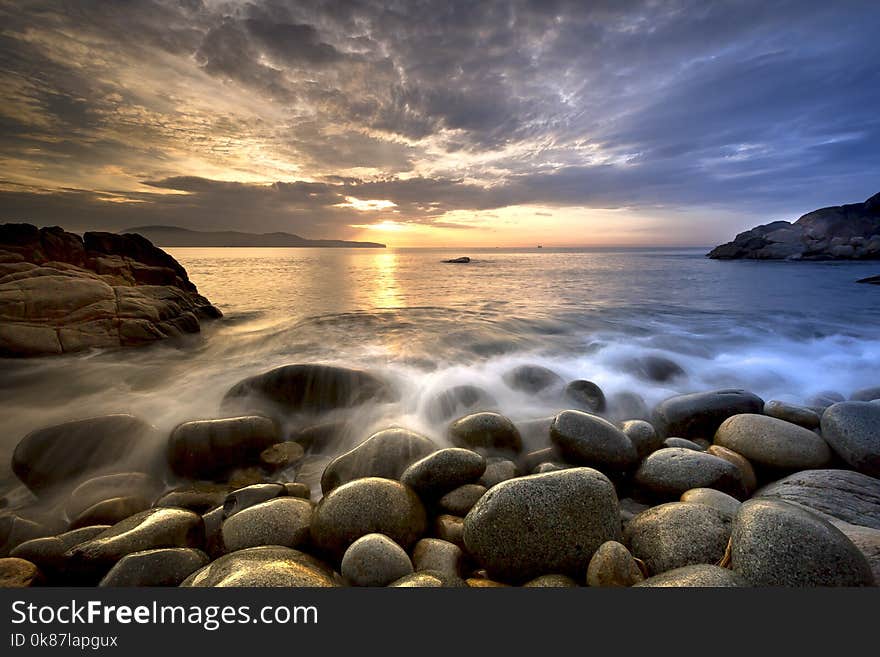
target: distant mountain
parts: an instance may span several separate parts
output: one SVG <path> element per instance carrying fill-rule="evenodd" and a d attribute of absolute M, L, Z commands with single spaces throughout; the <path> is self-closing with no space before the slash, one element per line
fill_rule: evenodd
<path fill-rule="evenodd" d="M 310 240 L 294 234 L 280 232 L 257 234 L 234 231 L 196 231 L 174 226 L 155 225 L 130 228 L 120 232 L 141 234 L 156 245 L 163 247 L 314 247 L 337 248 L 343 247 L 352 248 L 385 248 L 385 244 L 380 243 L 337 240 Z"/>

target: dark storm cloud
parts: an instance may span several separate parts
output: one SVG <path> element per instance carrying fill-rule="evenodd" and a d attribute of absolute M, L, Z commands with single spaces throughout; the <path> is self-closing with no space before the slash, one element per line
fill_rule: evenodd
<path fill-rule="evenodd" d="M 701 206 L 739 212 L 748 217 L 791 218 L 813 207 L 862 199 L 879 190 L 880 107 L 880 12 L 874 2 L 645 0 L 592 2 L 507 2 L 251 1 L 0 2 L 0 96 L 0 177 L 11 182 L 0 194 L 0 218 L 55 222 L 53 211 L 110 228 L 148 222 L 341 234 L 349 226 L 389 217 L 388 213 L 358 212 L 345 204 L 345 197 L 393 201 L 395 220 L 438 223 L 449 210 L 490 210 L 518 204 L 675 210 Z M 225 171 L 224 179 L 281 181 L 274 185 L 210 180 L 212 171 Z M 101 201 L 114 189 L 135 203 Z M 282 182 L 297 177 L 319 182 Z"/>

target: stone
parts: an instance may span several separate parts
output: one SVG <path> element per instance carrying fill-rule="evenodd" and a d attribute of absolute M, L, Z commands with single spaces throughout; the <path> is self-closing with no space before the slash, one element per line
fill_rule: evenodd
<path fill-rule="evenodd" d="M 423 538 L 416 543 L 412 551 L 412 563 L 416 571 L 439 571 L 451 578 L 460 578 L 463 568 L 464 554 L 460 547 L 451 542 L 435 538 Z"/>
<path fill-rule="evenodd" d="M 674 569 L 651 577 L 635 585 L 639 587 L 675 587 L 686 588 L 707 587 L 711 588 L 734 587 L 748 587 L 749 583 L 732 571 L 715 565 L 707 564 L 696 564 Z"/>
<path fill-rule="evenodd" d="M 305 427 L 293 435 L 291 440 L 302 446 L 305 450 L 315 453 L 335 453 L 339 451 L 337 447 L 351 434 L 353 428 L 347 421 L 327 421 Z"/>
<path fill-rule="evenodd" d="M 731 541 L 731 569 L 755 586 L 869 586 L 874 584 L 874 578 L 866 558 L 842 532 L 824 519 L 802 507 L 771 499 L 754 499 L 743 503 L 733 522 Z"/>
<path fill-rule="evenodd" d="M 527 476 L 500 483 L 489 489 L 464 519 L 464 542 L 468 553 L 495 578 L 505 581 L 525 581 L 550 572 L 582 577 L 592 553 L 606 540 L 616 540 L 621 535 L 618 502 L 613 485 L 601 472 L 588 468 L 573 468 L 563 471 Z"/>
<path fill-rule="evenodd" d="M 341 484 L 360 478 L 369 477 L 377 477 L 398 480 L 409 465 L 436 451 L 439 447 L 429 438 L 403 428 L 390 428 L 375 433 L 351 450 L 333 459 L 323 472 L 321 479 L 321 488 L 325 495 Z"/>
<path fill-rule="evenodd" d="M 523 584 L 523 587 L 534 588 L 573 588 L 578 586 L 577 582 L 572 578 L 563 574 L 545 574 L 537 577 Z"/>
<path fill-rule="evenodd" d="M 140 497 L 128 496 L 108 499 L 93 505 L 81 513 L 70 522 L 70 529 L 77 529 L 97 525 L 112 525 L 126 518 L 149 508 L 150 502 Z"/>
<path fill-rule="evenodd" d="M 0 588 L 26 588 L 34 586 L 41 583 L 42 576 L 36 565 L 24 559 L 12 557 L 0 558 Z"/>
<path fill-rule="evenodd" d="M 663 448 L 649 455 L 641 464 L 634 475 L 635 482 L 644 489 L 660 497 L 677 499 L 686 491 L 692 488 L 713 488 L 738 496 L 742 495 L 742 476 L 738 467 L 728 461 L 708 453 L 682 448 Z"/>
<path fill-rule="evenodd" d="M 776 400 L 766 401 L 763 411 L 763 414 L 798 425 L 808 429 L 815 429 L 819 427 L 820 417 L 817 413 L 807 407 Z"/>
<path fill-rule="evenodd" d="M 673 437 L 669 437 L 664 440 L 662 444 L 663 447 L 675 447 L 694 450 L 697 451 L 704 451 L 704 448 L 697 443 L 683 438 Z"/>
<path fill-rule="evenodd" d="M 507 587 L 508 585 L 490 579 L 479 577 L 472 577 L 465 580 L 466 585 L 471 588 L 494 588 Z"/>
<path fill-rule="evenodd" d="M 634 517 L 640 513 L 650 508 L 650 505 L 640 502 L 628 497 L 624 497 L 619 500 L 620 512 L 622 525 L 625 529 L 627 523 Z"/>
<path fill-rule="evenodd" d="M 798 425 L 768 416 L 755 414 L 739 414 L 729 418 L 720 425 L 715 435 L 714 443 L 739 453 L 753 463 L 776 470 L 785 470 L 789 471 L 824 467 L 828 465 L 831 459 L 831 451 L 827 443 L 815 433 Z"/>
<path fill-rule="evenodd" d="M 695 488 L 689 490 L 682 494 L 681 498 L 681 502 L 702 504 L 712 507 L 720 513 L 726 518 L 731 520 L 736 514 L 741 506 L 741 502 L 735 498 L 727 494 L 717 490 L 709 488 Z"/>
<path fill-rule="evenodd" d="M 489 488 L 501 482 L 517 477 L 520 473 L 516 463 L 508 459 L 497 457 L 488 457 L 487 464 L 485 472 L 478 482 L 479 484 Z"/>
<path fill-rule="evenodd" d="M 507 418 L 499 414 L 490 412 L 479 412 L 462 417 L 450 424 L 448 431 L 449 438 L 453 445 L 470 449 L 503 450 L 518 452 L 522 451 L 522 439 L 515 425 Z"/>
<path fill-rule="evenodd" d="M 703 563 L 719 563 L 723 557 L 730 537 L 730 520 L 715 509 L 704 504 L 672 502 L 649 509 L 633 518 L 626 526 L 625 541 L 634 557 L 643 560 L 651 574 L 657 574 L 684 566 Z"/>
<path fill-rule="evenodd" d="M 5 557 L 20 544 L 32 539 L 50 536 L 55 533 L 51 528 L 13 512 L 6 511 L 0 515 L 0 557 Z"/>
<path fill-rule="evenodd" d="M 305 451 L 302 445 L 296 442 L 287 441 L 273 444 L 261 452 L 259 456 L 259 463 L 271 472 L 281 470 L 296 464 L 303 458 Z"/>
<path fill-rule="evenodd" d="M 463 534 L 463 525 L 464 521 L 463 517 L 449 514 L 440 514 L 435 520 L 433 528 L 433 533 L 436 537 L 454 544 L 462 548 L 464 547 Z"/>
<path fill-rule="evenodd" d="M 723 459 L 733 464 L 739 469 L 742 479 L 743 488 L 745 493 L 749 494 L 757 488 L 757 478 L 753 467 L 750 462 L 746 458 L 730 449 L 717 445 L 708 445 L 705 450 L 708 453 Z"/>
<path fill-rule="evenodd" d="M 761 413 L 765 402 L 752 393 L 737 389 L 725 389 L 674 396 L 663 401 L 653 410 L 652 423 L 661 437 L 675 436 L 689 439 L 711 437 L 723 421 L 734 415 L 746 413 Z"/>
<path fill-rule="evenodd" d="M 573 404 L 575 408 L 585 411 L 597 413 L 601 413 L 605 412 L 607 405 L 606 399 L 604 393 L 598 385 L 590 381 L 584 380 L 576 380 L 570 382 L 566 387 L 563 395 L 565 400 Z"/>
<path fill-rule="evenodd" d="M 880 386 L 865 388 L 853 392 L 850 396 L 850 401 L 871 401 L 880 399 Z"/>
<path fill-rule="evenodd" d="M 854 471 L 834 469 L 822 469 L 795 473 L 761 488 L 755 493 L 754 498 L 777 500 L 799 505 L 815 511 L 829 515 L 847 523 L 868 527 L 880 530 L 880 480 Z"/>
<path fill-rule="evenodd" d="M 462 256 L 464 257 L 460 257 L 452 259 L 448 259 L 443 261 L 444 263 L 453 264 L 466 264 L 471 262 L 470 258 L 466 256 Z"/>
<path fill-rule="evenodd" d="M 174 507 L 186 509 L 199 513 L 204 513 L 218 506 L 222 506 L 230 492 L 230 487 L 226 484 L 198 483 L 177 488 L 169 491 L 156 500 L 153 506 L 169 508 Z"/>
<path fill-rule="evenodd" d="M 504 374 L 502 380 L 512 389 L 529 394 L 546 394 L 556 391 L 561 391 L 565 385 L 564 381 L 558 374 L 543 366 L 526 364 L 515 367 Z"/>
<path fill-rule="evenodd" d="M 441 574 L 436 574 L 429 571 L 420 571 L 405 576 L 395 581 L 388 585 L 389 587 L 400 588 L 435 588 L 444 587 L 444 580 Z"/>
<path fill-rule="evenodd" d="M 244 487 L 231 492 L 226 497 L 223 503 L 223 512 L 225 518 L 229 518 L 242 510 L 272 499 L 287 496 L 288 492 L 287 488 L 282 484 L 276 483 L 263 483 Z"/>
<path fill-rule="evenodd" d="M 838 402 L 826 409 L 821 418 L 821 426 L 822 436 L 841 459 L 857 471 L 873 477 L 880 477 L 880 405 L 859 401 Z"/>
<path fill-rule="evenodd" d="M 239 408 L 264 412 L 273 415 L 305 412 L 315 414 L 325 413 L 336 409 L 353 407 L 369 402 L 387 402 L 396 400 L 396 395 L 388 383 L 365 371 L 318 364 L 294 364 L 280 367 L 242 380 L 227 392 L 222 403 L 224 407 Z"/>
<path fill-rule="evenodd" d="M 311 491 L 309 485 L 303 482 L 289 482 L 283 484 L 289 496 L 307 499 L 311 499 Z"/>
<path fill-rule="evenodd" d="M 835 403 L 843 402 L 845 399 L 843 395 L 836 391 L 823 391 L 811 397 L 807 402 L 807 406 L 822 410 L 823 411 Z"/>
<path fill-rule="evenodd" d="M 675 379 L 685 376 L 686 373 L 682 367 L 667 357 L 656 355 L 648 355 L 631 359 L 623 364 L 623 370 L 631 373 L 641 379 L 657 383 L 667 383 Z"/>
<path fill-rule="evenodd" d="M 396 481 L 375 477 L 369 477 L 351 481 L 335 488 L 324 496 L 314 510 L 311 528 L 311 537 L 316 547 L 337 558 L 341 558 L 348 546 L 362 536 L 372 533 L 383 533 L 407 550 L 425 533 L 427 526 L 426 513 L 421 501 L 413 490 Z"/>
<path fill-rule="evenodd" d="M 555 447 L 547 447 L 542 449 L 533 451 L 521 456 L 519 463 L 523 471 L 527 473 L 531 473 L 539 466 L 544 463 L 557 462 L 562 461 L 562 457 L 559 452 Z"/>
<path fill-rule="evenodd" d="M 259 416 L 241 416 L 221 419 L 189 421 L 179 425 L 172 431 L 168 441 L 168 463 L 177 475 L 199 479 L 214 479 L 243 464 L 258 462 L 261 452 L 282 440 L 279 426 L 271 419 Z"/>
<path fill-rule="evenodd" d="M 190 575 L 180 585 L 184 587 L 335 587 L 340 585 L 339 578 L 329 566 L 309 555 L 291 548 L 276 546 L 260 546 L 237 551 L 222 556 Z"/>
<path fill-rule="evenodd" d="M 880 582 L 880 530 L 846 523 L 838 520 L 833 520 L 829 519 L 856 547 L 863 555 L 867 561 L 871 569 L 874 579 L 875 585 Z"/>
<path fill-rule="evenodd" d="M 489 410 L 497 407 L 497 401 L 490 393 L 479 387 L 472 385 L 458 385 L 440 392 L 427 401 L 424 412 L 427 419 L 433 423 L 443 422 L 468 412 Z"/>
<path fill-rule="evenodd" d="M 110 587 L 178 586 L 182 582 L 192 573 L 208 564 L 210 560 L 202 550 L 186 548 L 166 548 L 141 551 L 129 554 L 120 559 L 101 580 L 99 586 Z"/>
<path fill-rule="evenodd" d="M 457 516 L 464 516 L 485 493 L 487 489 L 486 487 L 478 484 L 465 484 L 454 489 L 441 497 L 438 503 L 438 508 L 445 513 Z"/>
<path fill-rule="evenodd" d="M 654 451 L 661 448 L 664 440 L 658 436 L 654 428 L 649 422 L 642 420 L 626 420 L 621 425 L 621 431 L 628 437 L 635 448 L 639 459 L 643 459 Z"/>
<path fill-rule="evenodd" d="M 46 493 L 56 486 L 77 481 L 87 475 L 112 466 L 130 457 L 133 450 L 148 439 L 155 430 L 147 423 L 131 415 L 125 414 L 116 414 L 77 420 L 33 431 L 23 438 L 17 445 L 13 453 L 11 466 L 14 473 L 29 489 L 38 494 Z"/>
<path fill-rule="evenodd" d="M 65 502 L 65 514 L 68 519 L 74 519 L 90 507 L 100 502 L 113 498 L 131 496 L 153 501 L 163 486 L 160 482 L 149 475 L 141 472 L 124 472 L 98 476 L 88 479 L 74 488 Z"/>
<path fill-rule="evenodd" d="M 87 577 L 82 582 L 80 575 L 66 560 L 65 553 L 74 546 L 91 539 L 110 528 L 105 524 L 68 531 L 58 535 L 31 539 L 20 544 L 10 552 L 10 556 L 27 560 L 35 564 L 46 577 L 52 585 L 66 584 L 70 585 L 85 584 L 94 584 Z"/>
<path fill-rule="evenodd" d="M 401 475 L 400 481 L 411 488 L 424 499 L 436 499 L 461 486 L 472 483 L 482 476 L 486 468 L 486 462 L 483 456 L 469 449 L 455 448 L 448 448 L 436 451 L 411 464 Z"/>
<path fill-rule="evenodd" d="M 634 466 L 638 460 L 637 452 L 627 435 L 605 419 L 576 410 L 567 410 L 559 413 L 550 428 L 551 441 L 565 460 L 570 463 L 617 471 L 624 471 Z"/>
<path fill-rule="evenodd" d="M 309 538 L 313 510 L 311 504 L 306 500 L 286 496 L 273 499 L 242 509 L 224 521 L 221 530 L 222 541 L 227 551 L 235 551 L 262 545 L 276 545 L 293 548 L 302 546 Z"/>
<path fill-rule="evenodd" d="M 634 558 L 627 548 L 621 543 L 616 541 L 607 541 L 599 547 L 590 560 L 587 570 L 586 582 L 589 587 L 627 587 L 632 586 L 644 580 L 644 576 Z"/>
<path fill-rule="evenodd" d="M 352 543 L 345 552 L 341 564 L 341 572 L 348 582 L 355 586 L 385 586 L 413 572 L 413 565 L 405 550 L 387 536 L 377 533 L 372 533 L 361 537 Z"/>
<path fill-rule="evenodd" d="M 651 414 L 643 397 L 637 393 L 626 391 L 620 391 L 610 395 L 607 399 L 608 414 L 617 421 L 634 420 L 649 420 Z"/>

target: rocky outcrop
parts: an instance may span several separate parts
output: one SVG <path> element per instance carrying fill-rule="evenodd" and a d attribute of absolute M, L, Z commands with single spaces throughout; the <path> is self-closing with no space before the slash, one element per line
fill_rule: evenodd
<path fill-rule="evenodd" d="M 221 312 L 200 295 L 184 269 L 174 258 L 139 235 L 87 232 L 81 237 L 57 227 L 40 228 L 27 224 L 1 224 L 0 229 L 0 356 L 15 357 L 63 354 L 87 349 L 141 345 L 162 339 L 200 331 L 200 320 L 221 317 Z"/>
<path fill-rule="evenodd" d="M 880 194 L 876 194 L 863 203 L 850 204 L 819 209 L 804 215 L 795 222 L 779 221 L 757 227 L 739 234 L 733 241 L 716 247 L 708 254 L 708 258 L 723 259 L 851 260 L 855 259 L 868 260 L 880 259 Z"/>

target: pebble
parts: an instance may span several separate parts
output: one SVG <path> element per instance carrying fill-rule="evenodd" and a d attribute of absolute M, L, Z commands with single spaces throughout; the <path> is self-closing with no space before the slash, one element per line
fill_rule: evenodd
<path fill-rule="evenodd" d="M 617 471 L 626 470 L 634 466 L 638 459 L 637 451 L 627 436 L 618 428 L 603 418 L 576 410 L 564 410 L 556 416 L 550 430 L 551 441 L 565 460 L 570 463 Z"/>
<path fill-rule="evenodd" d="M 413 572 L 413 565 L 408 555 L 398 544 L 384 534 L 372 533 L 361 537 L 352 543 L 345 552 L 341 564 L 341 573 L 353 586 L 385 586 Z"/>
<path fill-rule="evenodd" d="M 102 579 L 99 586 L 104 587 L 112 587 L 177 586 L 191 574 L 209 563 L 209 557 L 201 550 L 186 548 L 165 548 L 135 552 L 127 555 L 118 561 Z"/>
<path fill-rule="evenodd" d="M 629 551 L 622 543 L 615 541 L 607 541 L 599 547 L 590 560 L 587 571 L 586 584 L 592 587 L 627 587 L 632 586 L 642 581 L 644 577 L 635 559 Z"/>
<path fill-rule="evenodd" d="M 477 484 L 466 484 L 456 488 L 443 496 L 439 501 L 438 505 L 439 509 L 448 514 L 456 516 L 464 516 L 487 491 L 487 487 Z"/>
<path fill-rule="evenodd" d="M 826 442 L 815 433 L 801 426 L 772 417 L 755 414 L 740 414 L 728 418 L 719 426 L 714 439 L 715 444 L 725 447 L 740 454 L 753 463 L 772 469 L 789 471 L 823 467 L 828 465 L 831 459 L 831 450 Z"/>
<path fill-rule="evenodd" d="M 486 470 L 486 461 L 483 456 L 469 449 L 455 448 L 448 448 L 439 450 L 411 464 L 401 475 L 400 481 L 414 490 L 425 499 L 436 499 L 453 490 L 478 480 Z"/>
<path fill-rule="evenodd" d="M 242 509 L 224 521 L 221 530 L 222 543 L 229 552 L 262 545 L 275 545 L 294 548 L 302 546 L 309 538 L 312 515 L 312 506 L 307 500 L 285 496 L 273 499 Z"/>
<path fill-rule="evenodd" d="M 497 413 L 489 412 L 479 412 L 470 414 L 456 420 L 449 425 L 448 434 L 451 444 L 470 449 L 481 449 L 491 451 L 499 451 L 520 452 L 523 447 L 521 435 L 515 425 L 506 417 Z"/>
<path fill-rule="evenodd" d="M 335 587 L 341 584 L 341 579 L 329 566 L 309 555 L 291 548 L 275 546 L 260 546 L 237 551 L 224 555 L 188 576 L 180 585 L 184 587 Z"/>

